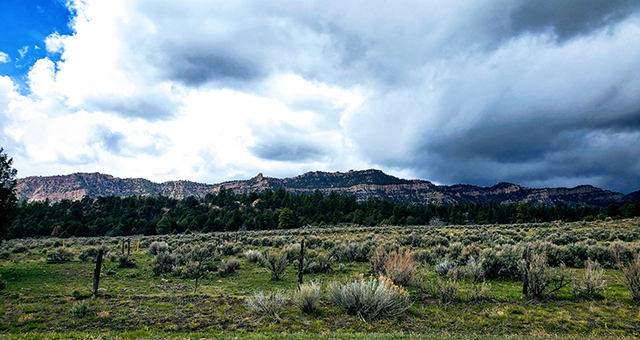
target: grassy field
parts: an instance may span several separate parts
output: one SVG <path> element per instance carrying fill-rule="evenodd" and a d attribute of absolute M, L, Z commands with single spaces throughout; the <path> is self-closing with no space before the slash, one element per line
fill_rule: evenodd
<path fill-rule="evenodd" d="M 0 274 L 6 286 L 0 293 L 0 336 L 9 339 L 51 339 L 74 338 L 110 339 L 198 339 L 221 338 L 328 339 L 332 338 L 375 339 L 526 339 L 544 337 L 577 339 L 636 338 L 640 332 L 640 307 L 624 284 L 622 273 L 611 261 L 611 252 L 632 257 L 638 252 L 640 221 L 636 219 L 594 223 L 429 227 L 364 227 L 348 226 L 275 231 L 149 236 L 57 239 L 53 238 L 11 240 L 2 244 L 0 251 Z M 491 259 L 505 260 L 508 248 L 514 255 L 533 242 L 542 242 L 549 255 L 549 262 L 572 262 L 574 268 L 568 268 L 574 280 L 584 275 L 583 258 L 599 257 L 604 266 L 605 288 L 594 295 L 580 297 L 568 285 L 555 294 L 540 297 L 522 296 L 520 278 L 490 278 L 488 266 L 485 288 L 491 288 L 479 297 L 476 290 L 482 285 L 465 276 L 459 278 L 458 290 L 449 304 L 427 288 L 439 280 L 433 268 L 444 261 L 456 262 L 463 269 L 470 254 L 487 266 Z M 330 282 L 342 282 L 362 273 L 369 275 L 372 271 L 371 259 L 376 249 L 405 250 L 414 255 L 417 271 L 407 288 L 412 306 L 400 315 L 369 319 L 347 313 L 329 299 L 326 288 Z M 307 244 L 307 263 L 317 261 L 323 256 L 330 258 L 330 270 L 304 275 L 304 282 L 316 281 L 324 286 L 318 313 L 308 315 L 292 304 L 285 304 L 277 317 L 257 314 L 248 307 L 247 300 L 260 291 L 269 292 L 282 291 L 292 297 L 297 288 L 297 271 L 293 260 L 298 252 L 296 246 L 303 238 Z M 214 244 L 217 252 L 195 294 L 193 278 L 188 275 L 188 263 L 179 264 L 172 273 L 154 275 L 154 255 L 147 251 L 152 242 L 166 242 L 171 252 L 186 259 L 196 245 Z M 281 281 L 273 281 L 264 265 L 250 261 L 243 255 L 249 250 L 286 253 L 291 260 Z M 110 256 L 104 263 L 98 297 L 91 296 L 94 262 L 81 262 L 78 257 L 88 249 L 102 245 L 108 247 Z M 130 239 L 132 247 L 129 258 L 136 267 L 120 269 L 118 256 L 122 251 L 122 241 Z M 61 249 L 73 253 L 71 261 L 64 263 L 47 263 L 48 255 Z M 231 273 L 215 270 L 234 257 L 239 263 L 239 268 Z"/>

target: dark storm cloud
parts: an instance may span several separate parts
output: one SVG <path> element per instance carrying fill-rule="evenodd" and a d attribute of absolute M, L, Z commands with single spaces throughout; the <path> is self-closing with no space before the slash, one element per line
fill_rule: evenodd
<path fill-rule="evenodd" d="M 594 30 L 613 24 L 625 19 L 640 9 L 640 2 L 636 0 L 562 0 L 545 1 L 527 0 L 511 13 L 512 29 L 517 33 L 528 31 L 538 32 L 550 29 L 562 40 L 578 35 L 587 34 Z"/>
<path fill-rule="evenodd" d="M 463 135 L 450 136 L 444 140 L 432 141 L 428 149 L 433 153 L 446 155 L 453 158 L 470 159 L 478 158 L 483 159 L 492 159 L 499 163 L 524 163 L 543 160 L 544 156 L 548 153 L 573 147 L 576 142 L 572 133 L 561 130 L 554 130 L 545 125 L 532 125 L 509 126 L 503 127 L 487 126 L 472 130 Z"/>
<path fill-rule="evenodd" d="M 362 153 L 371 157 L 372 162 L 386 167 L 412 169 L 418 177 L 446 184 L 466 183 L 490 186 L 503 180 L 533 186 L 590 184 L 623 192 L 632 192 L 640 187 L 640 76 L 637 71 L 640 67 L 640 24 L 636 13 L 627 20 L 606 26 L 606 30 L 587 30 L 560 44 L 547 34 L 533 35 L 529 31 L 502 42 L 493 50 L 471 50 L 456 57 L 426 62 L 421 71 L 413 71 L 424 76 L 424 82 L 418 86 L 395 87 L 372 96 L 365 107 L 348 122 L 350 133 Z"/>
<path fill-rule="evenodd" d="M 429 176 L 445 183 L 470 183 L 489 186 L 501 181 L 507 181 L 530 186 L 572 186 L 582 184 L 589 184 L 626 193 L 636 190 L 640 185 L 640 148 L 635 146 L 640 144 L 640 127 L 638 123 L 626 125 L 620 130 L 612 130 L 605 127 L 589 130 L 579 130 L 581 126 L 555 126 L 539 123 L 515 127 L 484 127 L 480 130 L 473 130 L 466 134 L 450 136 L 449 140 L 443 140 L 428 145 L 417 151 L 409 166 L 418 169 L 428 169 Z"/>
<path fill-rule="evenodd" d="M 260 73 L 256 67 L 249 62 L 237 60 L 229 56 L 220 55 L 209 53 L 201 54 L 187 54 L 174 56 L 171 62 L 170 74 L 170 78 L 181 82 L 188 86 L 192 86 L 197 87 L 212 81 L 238 81 L 243 82 L 250 81 L 256 78 Z"/>
<path fill-rule="evenodd" d="M 586 184 L 591 184 L 602 188 L 616 190 L 626 193 L 636 190 L 639 184 L 638 174 L 640 170 L 640 150 L 628 147 L 634 143 L 640 143 L 640 133 L 612 135 L 589 133 L 573 143 L 573 147 L 545 153 L 542 159 L 526 162 L 501 162 L 489 157 L 456 157 L 447 153 L 438 153 L 431 150 L 422 150 L 416 153 L 412 166 L 418 168 L 426 166 L 421 160 L 429 159 L 428 171 L 430 176 L 438 178 L 445 183 L 469 183 L 485 186 L 491 186 L 502 181 L 512 182 L 531 187 L 544 187 L 559 186 L 570 187 Z M 427 171 L 417 172 L 425 176 Z"/>
<path fill-rule="evenodd" d="M 250 151 L 256 156 L 266 160 L 283 161 L 289 162 L 292 161 L 306 161 L 320 158 L 325 156 L 324 151 L 319 148 L 313 146 L 299 145 L 284 143 L 282 144 L 278 144 L 260 145 L 250 148 Z"/>
<path fill-rule="evenodd" d="M 138 95 L 133 97 L 111 96 L 104 96 L 100 98 L 94 98 L 87 100 L 86 106 L 98 111 L 113 113 L 126 118 L 141 118 L 150 121 L 166 120 L 174 118 L 178 105 L 170 100 L 166 95 L 156 93 L 152 93 L 147 95 Z"/>
<path fill-rule="evenodd" d="M 321 139 L 311 136 L 307 132 L 288 124 L 263 124 L 252 126 L 253 134 L 257 139 L 255 145 L 248 148 L 250 152 L 257 157 L 266 160 L 288 162 L 298 162 L 317 161 L 328 156 L 328 152 Z"/>

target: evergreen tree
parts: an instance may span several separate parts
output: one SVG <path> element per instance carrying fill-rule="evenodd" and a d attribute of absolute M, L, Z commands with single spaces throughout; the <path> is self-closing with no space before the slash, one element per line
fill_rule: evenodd
<path fill-rule="evenodd" d="M 297 222 L 296 217 L 294 213 L 291 209 L 287 208 L 284 208 L 279 215 L 278 220 L 278 228 L 281 229 L 288 229 L 296 227 Z"/>
<path fill-rule="evenodd" d="M 17 170 L 12 168 L 13 159 L 8 157 L 4 152 L 4 149 L 0 147 L 0 243 L 7 235 L 7 231 L 13 220 L 18 204 L 15 190 L 16 182 L 15 178 L 17 174 Z"/>
<path fill-rule="evenodd" d="M 524 202 L 520 202 L 517 207 L 516 209 L 516 213 L 517 223 L 525 223 L 530 222 L 531 218 L 531 209 L 530 205 Z"/>

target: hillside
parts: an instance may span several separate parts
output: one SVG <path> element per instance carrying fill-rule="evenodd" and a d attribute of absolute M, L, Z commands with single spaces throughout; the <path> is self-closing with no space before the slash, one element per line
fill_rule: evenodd
<path fill-rule="evenodd" d="M 156 196 L 161 195 L 181 199 L 190 196 L 200 198 L 209 193 L 217 193 L 223 186 L 237 193 L 261 192 L 267 189 L 276 190 L 281 187 L 292 193 L 312 192 L 318 190 L 326 195 L 333 191 L 340 194 L 353 194 L 360 201 L 375 197 L 402 203 L 415 204 L 426 204 L 430 203 L 438 205 L 475 203 L 480 204 L 498 203 L 503 204 L 525 202 L 536 205 L 558 206 L 556 205 L 605 207 L 612 204 L 622 204 L 629 200 L 638 201 L 638 192 L 627 195 L 590 186 L 580 186 L 573 188 L 530 188 L 510 183 L 500 183 L 490 187 L 458 184 L 450 186 L 440 186 L 424 180 L 407 180 L 388 175 L 379 170 L 370 170 L 342 172 L 309 172 L 299 176 L 283 179 L 266 177 L 261 174 L 247 180 L 230 181 L 216 184 L 208 184 L 185 181 L 170 181 L 162 183 L 156 183 L 140 178 L 119 178 L 109 175 L 97 173 L 77 173 L 69 175 L 44 177 L 29 177 L 18 180 L 17 190 L 19 200 L 40 201 L 47 199 L 53 202 L 64 199 L 77 200 L 85 196 L 95 197 L 102 196 Z"/>

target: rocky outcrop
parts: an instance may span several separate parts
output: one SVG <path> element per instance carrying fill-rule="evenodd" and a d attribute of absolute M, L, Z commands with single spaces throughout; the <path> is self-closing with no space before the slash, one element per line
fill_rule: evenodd
<path fill-rule="evenodd" d="M 247 180 L 230 181 L 217 184 L 207 184 L 185 181 L 172 181 L 161 183 L 155 183 L 142 178 L 130 179 L 123 179 L 99 173 L 79 173 L 63 176 L 39 177 L 29 177 L 18 180 L 17 191 L 20 200 L 34 201 L 67 199 L 76 200 L 86 195 L 91 197 L 106 196 L 154 196 L 161 195 L 181 199 L 189 196 L 202 197 L 210 193 L 215 194 L 223 187 L 230 189 L 237 193 L 261 192 L 268 189 L 275 191 L 281 187 L 292 193 L 313 193 L 316 189 L 326 195 L 333 191 L 340 194 L 353 194 L 360 201 L 373 197 L 411 204 L 487 204 L 491 203 L 506 204 L 525 202 L 535 205 L 542 205 L 590 206 L 605 207 L 612 204 L 623 204 L 628 200 L 637 201 L 640 197 L 640 191 L 626 195 L 590 186 L 580 186 L 573 188 L 529 188 L 511 183 L 499 183 L 491 187 L 484 187 L 460 184 L 449 186 L 439 186 L 425 180 L 407 180 L 388 175 L 378 170 L 371 170 L 340 172 L 309 172 L 299 176 L 281 179 L 259 175 Z"/>

